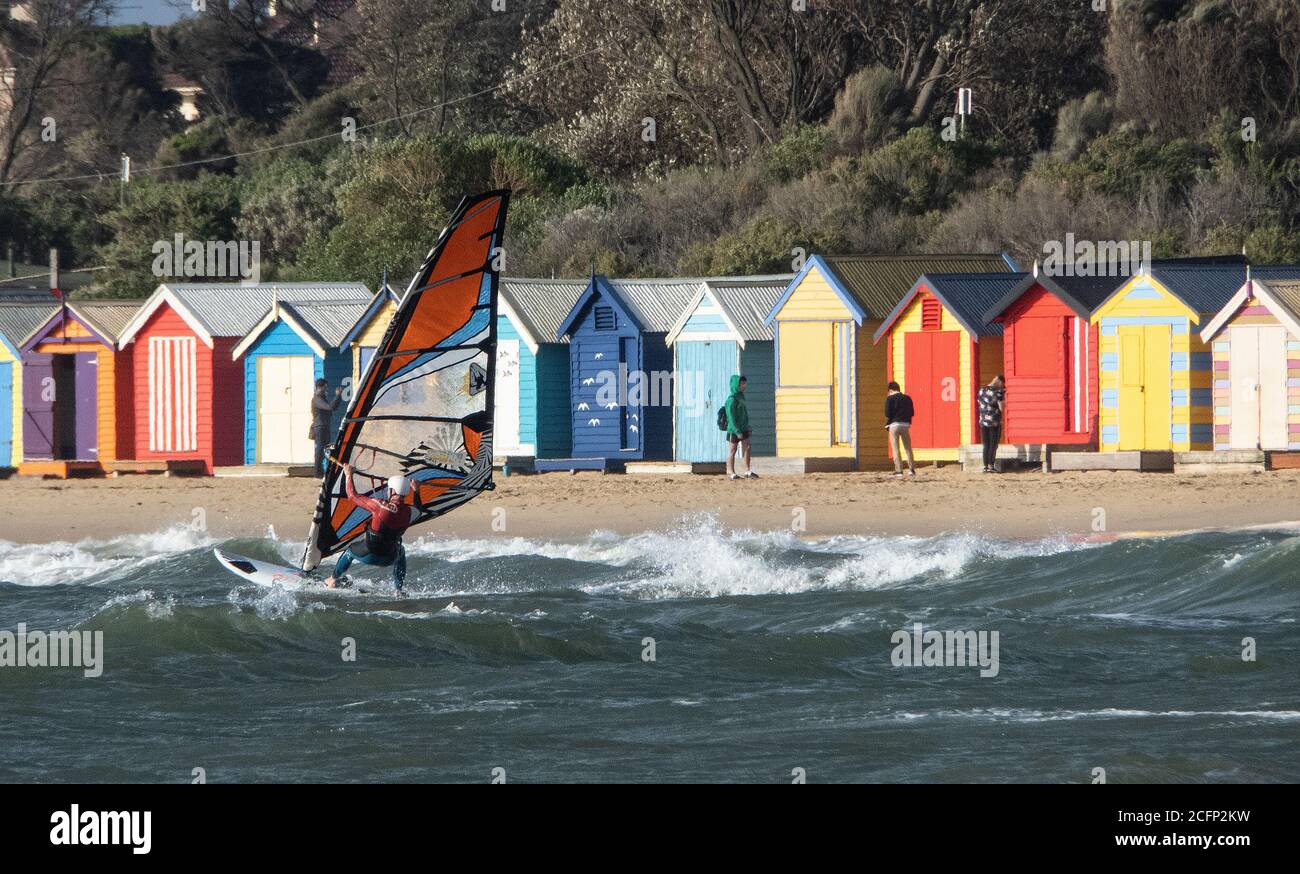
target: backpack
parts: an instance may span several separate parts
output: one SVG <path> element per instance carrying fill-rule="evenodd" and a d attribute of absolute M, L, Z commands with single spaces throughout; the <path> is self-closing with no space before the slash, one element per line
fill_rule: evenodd
<path fill-rule="evenodd" d="M 719 430 L 725 432 L 729 431 L 729 426 L 726 408 L 725 404 L 717 410 L 717 425 Z"/>

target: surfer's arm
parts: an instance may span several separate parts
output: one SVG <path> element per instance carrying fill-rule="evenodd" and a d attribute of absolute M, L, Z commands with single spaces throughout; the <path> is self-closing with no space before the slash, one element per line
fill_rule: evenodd
<path fill-rule="evenodd" d="M 373 514 L 381 505 L 378 500 L 362 495 L 358 494 L 355 490 L 353 483 L 352 471 L 350 466 L 345 468 L 344 475 L 344 482 L 347 498 L 357 506 Z"/>

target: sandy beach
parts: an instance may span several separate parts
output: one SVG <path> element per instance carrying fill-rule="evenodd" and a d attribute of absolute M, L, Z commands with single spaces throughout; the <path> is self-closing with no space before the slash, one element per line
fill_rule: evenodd
<path fill-rule="evenodd" d="M 524 537 L 576 542 L 597 529 L 622 533 L 670 529 L 690 517 L 708 513 L 727 529 L 794 530 L 811 537 L 845 534 L 931 535 L 960 529 L 1011 538 L 1090 534 L 1104 510 L 1104 530 L 1114 533 L 1263 525 L 1300 520 L 1300 470 L 1262 474 L 1184 475 L 1116 472 L 969 474 L 947 467 L 922 469 L 914 482 L 879 473 L 819 474 L 733 482 L 719 476 L 556 474 L 499 478 L 496 490 L 423 528 L 422 534 L 444 533 L 463 538 Z M 304 538 L 318 488 L 310 479 L 123 477 L 64 481 L 13 478 L 0 483 L 0 539 L 23 543 L 97 539 L 159 531 L 179 525 L 204 524 L 212 537 L 265 536 L 270 526 L 280 538 Z"/>

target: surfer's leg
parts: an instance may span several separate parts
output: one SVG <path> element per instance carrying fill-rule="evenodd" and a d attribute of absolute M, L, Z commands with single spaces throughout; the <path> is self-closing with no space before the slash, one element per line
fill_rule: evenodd
<path fill-rule="evenodd" d="M 393 578 L 395 587 L 399 593 L 402 591 L 406 574 L 406 559 L 404 546 L 399 543 L 397 555 L 393 563 Z"/>
<path fill-rule="evenodd" d="M 332 574 L 324 581 L 327 588 L 335 588 L 339 579 L 341 579 L 355 559 L 350 547 L 339 556 Z"/>

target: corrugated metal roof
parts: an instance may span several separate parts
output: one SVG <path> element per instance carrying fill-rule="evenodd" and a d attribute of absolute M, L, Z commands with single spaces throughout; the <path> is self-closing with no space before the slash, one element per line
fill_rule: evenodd
<path fill-rule="evenodd" d="M 980 336 L 1000 336 L 1004 331 L 1001 323 L 987 323 L 984 319 L 985 314 L 1015 286 L 1023 281 L 1029 274 L 1009 271 L 981 273 L 925 273 L 920 278 L 941 300 L 945 306 L 970 330 Z"/>
<path fill-rule="evenodd" d="M 54 298 L 49 288 L 41 288 L 33 286 L 17 286 L 0 284 L 0 302 L 13 302 L 48 301 Z"/>
<path fill-rule="evenodd" d="M 1260 280 L 1277 301 L 1289 309 L 1296 320 L 1300 322 L 1300 278 L 1284 280 L 1280 279 Z"/>
<path fill-rule="evenodd" d="M 69 306 L 94 326 L 98 331 L 109 339 L 116 341 L 144 302 L 140 300 L 114 300 L 105 300 L 69 301 Z"/>
<path fill-rule="evenodd" d="M 0 333 L 16 348 L 31 334 L 47 322 L 60 309 L 57 303 L 22 303 L 0 302 Z"/>
<path fill-rule="evenodd" d="M 178 297 L 200 321 L 213 337 L 242 337 L 260 321 L 274 301 L 296 301 L 345 300 L 369 303 L 372 293 L 362 282 L 342 283 L 265 283 L 257 285 L 246 285 L 238 283 L 223 283 L 163 284 Z"/>
<path fill-rule="evenodd" d="M 1000 254 L 948 254 L 944 255 L 865 255 L 821 256 L 845 288 L 863 309 L 868 320 L 885 319 L 909 291 L 922 274 L 934 273 L 938 274 L 1006 271 L 1010 266 Z"/>
<path fill-rule="evenodd" d="M 699 290 L 701 279 L 630 279 L 606 280 L 629 308 L 633 317 L 640 323 L 646 332 L 665 333 L 669 331 Z"/>
<path fill-rule="evenodd" d="M 339 347 L 352 328 L 369 307 L 369 299 L 344 301 L 332 300 L 280 301 L 281 310 L 288 312 L 318 338 L 328 348 L 334 349 Z"/>
<path fill-rule="evenodd" d="M 556 342 L 559 328 L 579 298 L 589 285 L 589 279 L 557 279 L 501 278 L 498 288 L 499 294 L 504 297 L 515 314 L 524 324 L 525 329 L 540 343 Z M 558 338 L 559 342 L 568 343 L 568 336 Z"/>
<path fill-rule="evenodd" d="M 1244 263 L 1219 266 L 1175 267 L 1153 266 L 1152 276 L 1186 303 L 1190 308 L 1199 313 L 1216 313 L 1223 308 L 1244 283 L 1246 278 L 1246 269 Z"/>
<path fill-rule="evenodd" d="M 793 274 L 783 275 L 728 278 L 724 279 L 706 279 L 704 283 L 744 340 L 773 340 L 773 332 L 764 320 L 793 278 Z"/>
<path fill-rule="evenodd" d="M 1252 265 L 1251 270 L 1252 278 L 1263 280 L 1289 280 L 1300 279 L 1300 264 L 1286 264 L 1282 265 Z"/>
<path fill-rule="evenodd" d="M 1090 312 L 1099 306 L 1121 285 L 1128 279 L 1124 276 L 1107 277 L 1057 276 L 1049 278 Z"/>

